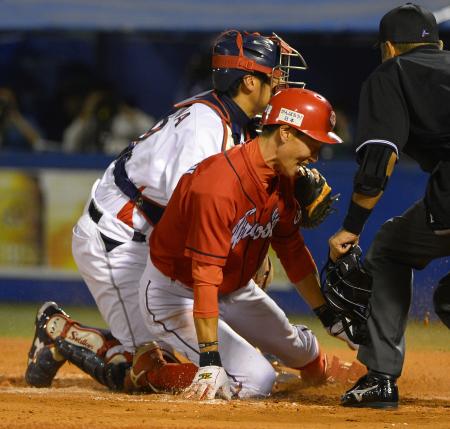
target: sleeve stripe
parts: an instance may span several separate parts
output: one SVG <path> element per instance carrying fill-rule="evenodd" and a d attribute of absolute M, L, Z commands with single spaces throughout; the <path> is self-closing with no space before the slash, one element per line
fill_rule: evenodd
<path fill-rule="evenodd" d="M 227 259 L 228 256 L 220 256 L 203 252 L 188 246 L 186 246 L 186 250 L 187 249 L 191 251 L 199 254 L 216 258 L 223 259 Z"/>
<path fill-rule="evenodd" d="M 386 145 L 392 148 L 395 152 L 397 156 L 398 159 L 399 157 L 399 155 L 397 146 L 393 143 L 387 140 L 375 139 L 371 139 L 373 140 L 368 140 L 364 142 L 355 149 L 355 152 L 357 152 L 363 147 L 368 144 L 381 144 Z"/>

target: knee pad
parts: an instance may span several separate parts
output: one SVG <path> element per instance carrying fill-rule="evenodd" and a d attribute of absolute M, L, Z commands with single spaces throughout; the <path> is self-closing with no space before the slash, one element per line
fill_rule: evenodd
<path fill-rule="evenodd" d="M 114 353 L 108 351 L 112 348 L 116 348 L 121 344 L 112 335 L 109 331 L 103 329 L 84 326 L 61 314 L 56 314 L 49 319 L 46 326 L 46 333 L 54 342 L 57 338 L 61 338 L 74 345 L 88 349 L 97 355 L 103 357 L 108 353 L 108 355 L 112 355 Z M 121 347 L 121 352 L 124 350 Z"/>

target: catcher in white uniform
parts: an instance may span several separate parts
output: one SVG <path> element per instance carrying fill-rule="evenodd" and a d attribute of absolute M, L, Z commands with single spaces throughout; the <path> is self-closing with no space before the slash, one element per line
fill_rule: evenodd
<path fill-rule="evenodd" d="M 84 212 L 73 231 L 73 254 L 79 270 L 111 331 L 87 327 L 73 321 L 57 304 L 50 302 L 43 305 L 37 314 L 35 337 L 30 351 L 26 377 L 28 384 L 38 387 L 49 386 L 61 365 L 68 359 L 103 384 L 114 390 L 133 390 L 148 386 L 154 391 L 185 387 L 189 385 L 196 371 L 196 366 L 186 362 L 168 346 L 157 341 L 145 324 L 139 309 L 138 284 L 146 265 L 149 234 L 161 216 L 180 177 L 192 166 L 209 156 L 220 152 L 255 136 L 252 118 L 263 112 L 275 87 L 304 84 L 288 80 L 290 69 L 305 69 L 306 65 L 301 55 L 276 35 L 266 37 L 256 33 L 242 33 L 232 30 L 220 35 L 214 45 L 212 55 L 213 79 L 214 90 L 199 95 L 176 105 L 174 111 L 155 125 L 152 129 L 130 145 L 107 169 L 102 178 L 95 183 Z M 141 378 L 135 376 L 142 367 L 146 367 Z"/>

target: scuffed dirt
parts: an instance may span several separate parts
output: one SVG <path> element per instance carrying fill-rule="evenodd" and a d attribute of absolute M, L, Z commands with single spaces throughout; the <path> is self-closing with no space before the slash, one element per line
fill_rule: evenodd
<path fill-rule="evenodd" d="M 347 409 L 339 406 L 339 396 L 349 386 L 336 383 L 318 388 L 306 387 L 293 375 L 286 375 L 270 399 L 257 401 L 227 401 L 217 400 L 207 403 L 189 402 L 172 395 L 130 395 L 111 393 L 71 365 L 65 364 L 58 374 L 51 389 L 28 388 L 23 378 L 29 340 L 19 339 L 0 339 L 0 428 L 46 429 L 54 427 L 67 429 L 142 428 L 188 428 L 205 429 L 234 428 L 282 429 L 297 428 L 416 428 L 431 427 L 437 429 L 450 427 L 450 352 L 441 351 L 408 352 L 404 376 L 400 379 L 401 406 L 398 410 L 390 411 Z M 339 356 L 350 361 L 354 353 L 338 350 Z"/>

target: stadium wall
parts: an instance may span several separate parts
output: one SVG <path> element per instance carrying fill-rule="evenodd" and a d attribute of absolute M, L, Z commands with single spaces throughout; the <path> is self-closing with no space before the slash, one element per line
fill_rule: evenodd
<path fill-rule="evenodd" d="M 94 305 L 92 298 L 78 274 L 70 252 L 71 230 L 88 199 L 91 185 L 109 163 L 111 158 L 99 155 L 88 155 L 72 156 L 53 153 L 24 155 L 0 154 L 0 191 L 3 195 L 0 206 L 0 301 L 15 303 L 36 302 L 54 300 L 66 305 Z M 363 250 L 367 249 L 379 226 L 387 219 L 402 212 L 411 204 L 422 197 L 426 181 L 426 175 L 419 172 L 415 165 L 402 161 L 396 169 L 383 197 L 366 226 L 361 242 Z M 305 239 L 320 269 L 327 260 L 328 237 L 340 227 L 350 197 L 352 180 L 356 166 L 352 161 L 320 161 L 316 166 L 327 178 L 334 191 L 341 194 L 337 206 L 337 212 L 316 229 L 304 231 Z M 416 272 L 413 297 L 412 314 L 420 318 L 428 311 L 432 312 L 432 291 L 440 278 L 449 271 L 449 259 L 444 259 L 436 262 L 422 272 Z M 269 292 L 287 313 L 304 313 L 309 311 L 285 277 L 278 265 L 277 274 Z"/>

